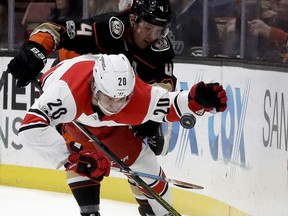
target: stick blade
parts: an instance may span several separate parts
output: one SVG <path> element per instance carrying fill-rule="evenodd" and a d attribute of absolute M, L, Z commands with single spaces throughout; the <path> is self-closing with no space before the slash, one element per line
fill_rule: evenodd
<path fill-rule="evenodd" d="M 177 180 L 174 180 L 173 185 L 174 185 L 181 188 L 190 189 L 204 189 L 204 187 L 199 185 L 189 183 Z"/>

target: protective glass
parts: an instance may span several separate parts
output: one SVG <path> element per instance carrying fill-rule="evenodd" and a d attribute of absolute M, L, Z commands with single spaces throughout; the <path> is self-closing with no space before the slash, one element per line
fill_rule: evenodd
<path fill-rule="evenodd" d="M 98 91 L 94 96 L 97 101 L 98 105 L 102 110 L 103 111 L 110 115 L 115 114 L 119 112 L 127 105 L 131 98 L 133 93 L 132 93 L 129 95 L 122 98 L 116 98 L 110 97 L 106 95 L 100 91 Z"/>
<path fill-rule="evenodd" d="M 169 32 L 169 28 L 167 27 L 163 27 L 151 24 L 143 20 L 142 20 L 138 23 L 138 27 L 137 29 L 138 33 L 144 33 L 148 34 L 153 38 L 158 38 L 167 36 L 168 32 Z"/>

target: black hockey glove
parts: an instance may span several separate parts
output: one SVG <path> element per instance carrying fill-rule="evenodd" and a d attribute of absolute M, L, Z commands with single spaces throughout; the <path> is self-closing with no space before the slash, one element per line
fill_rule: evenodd
<path fill-rule="evenodd" d="M 66 170 L 71 170 L 77 173 L 82 176 L 86 176 L 90 178 L 95 181 L 99 182 L 102 181 L 103 177 L 105 176 L 109 176 L 111 164 L 109 160 L 102 153 L 95 150 L 83 150 L 83 146 L 79 143 L 72 142 L 70 143 L 69 143 L 68 147 L 71 153 L 69 156 L 69 161 L 70 162 L 65 165 Z"/>
<path fill-rule="evenodd" d="M 132 129 L 134 133 L 135 137 L 139 137 L 144 138 L 153 136 L 158 129 L 159 125 L 161 125 L 161 123 L 149 120 L 149 121 L 146 122 L 140 125 L 132 126 Z"/>
<path fill-rule="evenodd" d="M 147 136 L 147 141 L 151 149 L 157 156 L 160 155 L 163 149 L 164 143 L 164 137 L 162 131 L 162 127 L 161 123 L 152 121 L 148 120 L 150 121 L 148 121 L 141 125 L 133 126 L 132 129 L 136 137 L 146 138 Z"/>
<path fill-rule="evenodd" d="M 164 140 L 165 142 L 164 136 L 162 130 L 162 126 L 160 123 L 159 126 L 156 130 L 154 134 L 154 135 L 147 137 L 147 141 L 149 145 L 149 146 L 153 152 L 154 152 L 156 156 L 161 155 L 163 150 L 164 144 Z"/>
<path fill-rule="evenodd" d="M 17 79 L 17 87 L 23 87 L 27 86 L 30 82 L 31 80 L 35 79 L 40 72 L 44 67 L 46 63 L 47 59 L 47 56 L 45 48 L 41 45 L 37 43 L 32 41 L 28 41 L 23 44 L 20 52 L 12 59 L 8 65 L 7 72 L 12 74 L 15 79 Z"/>
<path fill-rule="evenodd" d="M 205 111 L 206 112 L 212 111 L 214 108 L 218 112 L 223 112 L 226 110 L 227 106 L 227 99 L 226 92 L 223 88 L 223 86 L 218 83 L 209 83 L 207 84 L 201 81 L 193 86 L 192 87 L 189 94 L 188 99 L 189 100 L 188 105 L 190 109 L 191 110 L 198 115 L 203 115 Z"/>

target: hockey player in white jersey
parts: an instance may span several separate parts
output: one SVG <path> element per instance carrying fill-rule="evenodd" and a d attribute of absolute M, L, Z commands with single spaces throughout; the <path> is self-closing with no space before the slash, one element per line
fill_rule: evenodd
<path fill-rule="evenodd" d="M 56 132 L 53 126 L 63 123 L 68 124 L 73 121 L 77 121 L 85 125 L 89 130 L 98 129 L 104 126 L 138 125 L 150 120 L 161 122 L 168 121 L 172 122 L 179 121 L 181 116 L 186 113 L 201 115 L 214 109 L 218 112 L 225 111 L 227 104 L 226 92 L 219 83 L 208 83 L 200 82 L 196 84 L 188 91 L 169 92 L 161 88 L 149 85 L 138 79 L 125 55 L 86 55 L 62 62 L 45 73 L 41 78 L 40 82 L 44 92 L 26 114 L 19 131 L 19 135 L 22 144 L 35 150 L 56 167 L 64 160 L 69 158 L 71 163 L 67 165 L 67 170 L 72 170 L 81 175 L 86 176 L 100 182 L 104 177 L 109 175 L 111 163 L 104 154 L 96 150 L 82 149 L 78 152 L 72 149 L 83 145 L 72 141 L 70 152 L 67 148 L 66 142 L 61 135 Z M 137 167 L 137 171 L 163 176 L 164 174 L 159 165 L 155 156 L 148 146 L 144 145 L 132 152 L 125 146 L 117 146 L 117 143 L 109 143 L 110 147 L 117 156 L 125 161 L 126 156 L 133 159 L 126 163 L 132 170 Z M 168 215 L 168 211 L 147 196 L 150 204 L 153 208 L 154 214 L 159 216 Z M 171 199 L 168 185 L 164 184 L 159 193 L 167 202 L 171 204 Z M 152 184 L 153 180 L 143 179 L 148 184 Z M 73 128 L 66 127 L 73 132 Z"/>

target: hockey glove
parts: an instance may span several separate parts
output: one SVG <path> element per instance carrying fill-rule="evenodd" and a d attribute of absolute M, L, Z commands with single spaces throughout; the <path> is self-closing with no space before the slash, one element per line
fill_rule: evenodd
<path fill-rule="evenodd" d="M 161 123 L 149 120 L 149 121 L 146 122 L 140 125 L 132 126 L 132 129 L 134 133 L 135 137 L 139 137 L 144 138 L 153 136 L 157 131 L 159 127 L 160 124 L 161 126 Z"/>
<path fill-rule="evenodd" d="M 164 142 L 164 136 L 162 130 L 162 124 L 158 124 L 158 126 L 155 130 L 153 134 L 147 137 L 147 142 L 150 148 L 155 154 L 157 156 L 161 155 L 163 150 Z"/>
<path fill-rule="evenodd" d="M 71 170 L 77 173 L 82 176 L 86 176 L 92 179 L 93 180 L 98 182 L 102 180 L 104 176 L 109 176 L 110 171 L 110 167 L 111 165 L 109 160 L 101 153 L 94 150 L 83 150 L 82 151 L 83 147 L 81 144 L 72 142 L 68 145 L 70 145 L 70 149 L 71 153 L 68 158 L 70 162 L 71 163 L 65 164 L 66 170 Z"/>
<path fill-rule="evenodd" d="M 223 86 L 218 83 L 210 83 L 206 84 L 202 81 L 192 86 L 192 87 L 189 94 L 188 99 L 189 100 L 188 105 L 190 109 L 191 110 L 198 115 L 203 115 L 205 111 L 206 112 L 212 111 L 214 108 L 218 112 L 222 112 L 226 110 L 227 104 L 227 99 L 226 92 L 223 88 Z"/>
<path fill-rule="evenodd" d="M 30 82 L 31 80 L 35 79 L 40 72 L 44 67 L 46 63 L 47 59 L 46 55 L 47 56 L 45 48 L 41 45 L 37 43 L 32 41 L 27 41 L 29 42 L 24 43 L 21 49 L 22 49 L 10 62 L 8 65 L 7 72 L 12 74 L 15 79 L 17 79 L 17 84 L 16 82 L 17 87 L 23 87 L 27 86 Z"/>
<path fill-rule="evenodd" d="M 164 137 L 162 131 L 162 127 L 161 123 L 149 120 L 149 121 L 146 122 L 140 125 L 134 126 L 132 127 L 135 137 L 147 138 L 147 142 L 152 151 L 157 155 L 157 156 L 161 154 L 163 149 L 164 143 Z"/>

